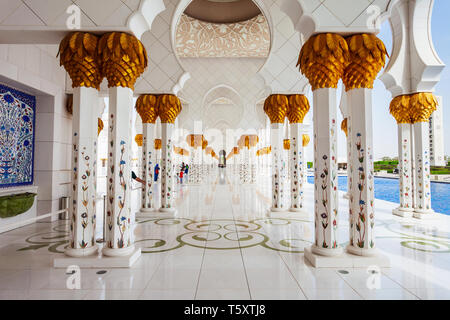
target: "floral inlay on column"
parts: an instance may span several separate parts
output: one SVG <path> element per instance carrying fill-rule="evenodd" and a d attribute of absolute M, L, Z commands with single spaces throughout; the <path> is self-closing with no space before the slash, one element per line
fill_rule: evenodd
<path fill-rule="evenodd" d="M 161 207 L 160 211 L 170 212 L 174 212 L 174 196 L 173 192 L 174 186 L 174 179 L 172 167 L 172 151 L 173 147 L 172 142 L 172 135 L 174 128 L 175 119 L 182 110 L 181 102 L 175 95 L 169 94 L 163 94 L 158 96 L 157 103 L 157 112 L 161 120 L 162 134 L 162 156 L 161 163 L 162 161 L 161 180 Z"/>
<path fill-rule="evenodd" d="M 142 171 L 142 176 L 145 183 L 142 189 L 142 204 L 141 206 L 143 211 L 154 209 L 155 206 L 153 198 L 153 160 L 154 138 L 154 133 L 155 123 L 158 116 L 156 108 L 157 98 L 155 95 L 147 94 L 140 95 L 136 102 L 135 107 L 142 120 L 143 126 L 143 136 L 142 159 L 143 166 Z"/>
<path fill-rule="evenodd" d="M 300 211 L 303 207 L 303 164 L 304 160 L 303 143 L 302 124 L 305 117 L 310 108 L 309 102 L 305 95 L 296 94 L 298 95 L 289 95 L 289 105 L 287 115 L 290 125 L 291 132 L 290 141 L 290 150 L 291 184 L 291 211 Z"/>
<path fill-rule="evenodd" d="M 350 183 L 351 187 L 349 200 L 350 232 L 350 243 L 346 250 L 353 254 L 367 256 L 376 254 L 374 237 L 374 184 L 373 147 L 372 110 L 372 92 L 374 80 L 385 64 L 387 53 L 386 49 L 382 41 L 372 34 L 358 34 L 346 38 L 349 47 L 350 61 L 345 70 L 343 77 L 347 98 L 347 109 L 349 130 L 351 159 L 351 173 L 352 179 Z"/>
<path fill-rule="evenodd" d="M 284 184 L 281 178 L 281 174 L 283 139 L 283 125 L 288 108 L 288 99 L 285 95 L 277 94 L 272 94 L 264 101 L 264 111 L 268 116 L 271 122 L 272 158 L 272 211 L 280 211 L 285 210 L 284 197 L 283 199 L 284 191 Z"/>
<path fill-rule="evenodd" d="M 337 215 L 338 211 L 337 190 L 336 127 L 336 92 L 338 81 L 342 78 L 349 59 L 348 45 L 344 38 L 337 34 L 325 33 L 316 35 L 308 39 L 301 49 L 297 65 L 300 66 L 300 70 L 308 79 L 313 91 L 314 103 L 313 119 L 314 123 L 314 163 L 315 181 L 314 186 L 315 242 L 310 251 L 317 255 L 334 256 L 341 254 L 342 249 L 338 244 L 337 233 L 338 224 Z"/>
<path fill-rule="evenodd" d="M 71 79 L 74 90 L 71 107 L 73 115 L 72 135 L 73 143 L 72 155 L 73 175 L 71 217 L 71 240 L 65 253 L 70 256 L 84 256 L 96 253 L 98 248 L 95 243 L 95 232 L 96 218 L 95 209 L 96 187 L 95 177 L 96 155 L 96 141 L 103 124 L 97 117 L 94 111 L 98 101 L 98 90 L 103 77 L 97 54 L 98 37 L 89 33 L 81 32 L 74 32 L 67 35 L 61 42 L 59 48 L 60 63 L 68 73 Z"/>

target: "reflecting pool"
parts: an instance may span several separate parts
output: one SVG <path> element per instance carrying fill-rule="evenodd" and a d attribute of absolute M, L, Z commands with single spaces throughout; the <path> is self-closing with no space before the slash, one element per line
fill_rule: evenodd
<path fill-rule="evenodd" d="M 431 182 L 432 208 L 437 212 L 450 215 L 450 184 Z M 375 177 L 375 198 L 396 203 L 399 203 L 399 183 L 398 179 L 383 178 Z M 347 191 L 347 176 L 339 176 L 338 179 L 339 190 L 343 191 Z M 308 176 L 308 183 L 314 183 L 314 176 Z"/>

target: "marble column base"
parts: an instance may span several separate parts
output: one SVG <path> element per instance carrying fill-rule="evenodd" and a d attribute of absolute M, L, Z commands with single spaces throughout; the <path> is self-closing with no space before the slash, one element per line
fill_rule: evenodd
<path fill-rule="evenodd" d="M 438 215 L 432 209 L 428 210 L 425 210 L 415 209 L 413 213 L 413 217 L 417 219 L 426 220 L 430 220 L 438 218 Z"/>
<path fill-rule="evenodd" d="M 54 259 L 53 264 L 54 268 L 67 268 L 68 266 L 75 265 L 81 268 L 129 268 L 138 260 L 141 255 L 141 249 L 133 247 L 131 251 L 128 255 L 120 256 L 107 256 L 103 254 L 96 255 L 92 255 L 88 257 L 66 257 L 58 258 Z M 109 249 L 112 250 L 121 250 L 119 249 Z"/>
<path fill-rule="evenodd" d="M 325 256 L 313 253 L 311 248 L 305 248 L 304 257 L 311 263 L 313 267 L 318 268 L 360 268 L 376 266 L 380 268 L 385 267 L 389 267 L 390 263 L 388 257 L 384 255 L 380 254 L 370 257 L 353 255 L 345 252 L 337 256 Z"/>
<path fill-rule="evenodd" d="M 82 249 L 66 248 L 64 252 L 65 254 L 66 255 L 70 257 L 82 257 L 91 256 L 98 253 L 98 246 L 96 245 L 93 246 L 88 248 Z"/>
<path fill-rule="evenodd" d="M 272 212 L 284 212 L 288 211 L 288 208 L 277 208 L 271 207 L 270 210 Z"/>
<path fill-rule="evenodd" d="M 159 214 L 160 214 L 158 210 L 160 210 L 157 208 L 141 208 L 140 211 L 139 211 L 135 213 L 135 218 L 143 219 L 146 218 L 152 218 Z"/>
<path fill-rule="evenodd" d="M 399 207 L 392 210 L 393 215 L 409 218 L 413 216 L 413 209 L 407 208 L 403 208 Z"/>
<path fill-rule="evenodd" d="M 177 210 L 176 208 L 160 208 L 159 211 L 155 212 L 155 216 L 160 217 L 168 218 L 169 217 L 175 217 Z"/>

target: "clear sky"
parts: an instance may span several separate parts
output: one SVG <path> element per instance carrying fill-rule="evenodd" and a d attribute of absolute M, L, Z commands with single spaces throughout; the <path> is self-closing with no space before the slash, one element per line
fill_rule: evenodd
<path fill-rule="evenodd" d="M 450 156 L 450 114 L 448 107 L 450 104 L 450 9 L 450 0 L 435 0 L 432 18 L 432 33 L 433 41 L 437 54 L 447 66 L 441 75 L 441 80 L 436 87 L 435 94 L 443 97 L 444 131 L 445 154 Z M 384 85 L 380 80 L 376 80 L 374 87 L 373 109 L 374 123 L 374 150 L 375 160 L 385 156 L 397 157 L 397 139 L 396 122 L 389 113 L 389 104 L 392 98 L 390 93 L 385 89 Z M 385 22 L 382 26 L 381 32 L 378 36 L 384 41 L 389 53 L 392 49 L 392 35 L 389 22 Z M 342 136 L 339 143 L 345 143 L 344 137 Z"/>

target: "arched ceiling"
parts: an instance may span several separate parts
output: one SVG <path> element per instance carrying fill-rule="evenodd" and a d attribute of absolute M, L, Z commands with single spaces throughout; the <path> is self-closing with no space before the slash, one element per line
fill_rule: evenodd
<path fill-rule="evenodd" d="M 205 22 L 218 23 L 234 23 L 249 20 L 262 13 L 261 12 L 257 5 L 251 0 L 193 0 L 185 10 L 185 14 L 191 17 Z"/>

